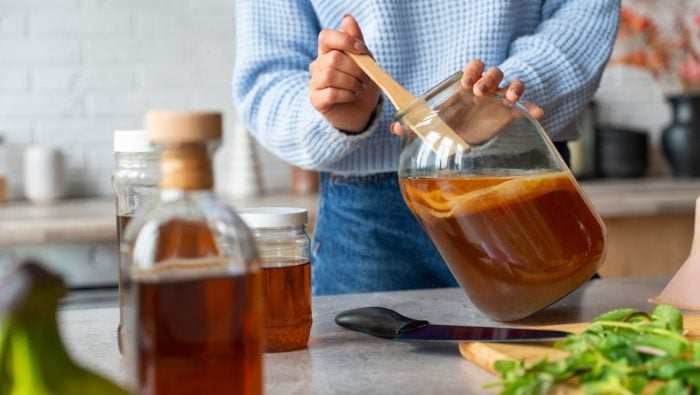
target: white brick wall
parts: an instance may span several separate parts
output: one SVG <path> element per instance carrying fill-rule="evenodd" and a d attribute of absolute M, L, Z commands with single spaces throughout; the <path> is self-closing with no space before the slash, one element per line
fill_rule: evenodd
<path fill-rule="evenodd" d="M 109 179 L 113 159 L 111 141 L 113 129 L 139 128 L 144 111 L 153 107 L 172 107 L 218 109 L 225 111 L 228 132 L 236 118 L 230 96 L 230 84 L 234 53 L 233 0 L 0 0 L 0 132 L 11 146 L 11 192 L 14 197 L 21 196 L 21 148 L 29 144 L 56 145 L 67 153 L 70 176 L 70 194 L 76 196 L 112 194 Z M 602 123 L 633 126 L 649 130 L 654 142 L 658 142 L 661 127 L 669 121 L 669 112 L 660 89 L 643 71 L 617 67 L 606 71 L 597 99 Z M 268 154 L 261 153 L 263 179 L 268 190 L 287 188 L 288 169 L 282 162 Z M 662 174 L 668 171 L 656 148 L 651 174 Z M 226 169 L 227 148 L 223 148 L 217 160 L 220 169 Z"/>
<path fill-rule="evenodd" d="M 11 197 L 21 197 L 21 151 L 29 144 L 42 144 L 60 147 L 68 157 L 69 194 L 73 196 L 108 195 L 112 193 L 109 179 L 113 163 L 112 130 L 141 127 L 143 113 L 150 108 L 161 107 L 223 110 L 228 133 L 236 119 L 230 93 L 230 82 L 234 55 L 233 0 L 0 0 L 0 132 L 9 147 Z M 262 152 L 263 178 L 268 190 L 286 188 L 288 169 L 282 162 Z M 218 167 L 224 169 L 230 147 L 223 145 L 217 158 Z M 219 179 L 225 185 L 226 177 L 219 173 Z"/>

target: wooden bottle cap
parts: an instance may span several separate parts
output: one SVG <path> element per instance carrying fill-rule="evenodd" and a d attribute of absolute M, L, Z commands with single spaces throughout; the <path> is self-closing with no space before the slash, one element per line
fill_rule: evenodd
<path fill-rule="evenodd" d="M 203 142 L 213 140 L 220 140 L 222 135 L 222 115 L 218 112 L 194 112 L 167 110 L 152 110 L 147 113 L 145 117 L 145 126 L 149 133 L 149 138 L 151 142 L 158 143 L 192 143 Z"/>

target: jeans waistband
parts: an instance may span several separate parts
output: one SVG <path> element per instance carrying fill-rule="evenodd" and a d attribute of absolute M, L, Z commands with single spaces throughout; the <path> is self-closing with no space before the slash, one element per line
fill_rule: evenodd
<path fill-rule="evenodd" d="M 362 175 L 342 174 L 338 174 L 329 172 L 324 174 L 329 182 L 335 182 L 353 184 L 369 183 L 376 182 L 388 179 L 397 177 L 397 172 L 388 172 L 368 174 Z"/>

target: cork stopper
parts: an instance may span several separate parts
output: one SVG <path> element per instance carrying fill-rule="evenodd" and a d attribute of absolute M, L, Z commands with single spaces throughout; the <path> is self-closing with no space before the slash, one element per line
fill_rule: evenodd
<path fill-rule="evenodd" d="M 220 140 L 222 133 L 222 117 L 220 113 L 212 112 L 188 112 L 164 110 L 156 110 L 147 112 L 145 122 L 150 141 L 163 146 L 160 165 L 161 169 L 159 187 L 163 189 L 197 190 L 212 189 L 214 185 L 214 179 L 208 147 L 208 143 Z"/>
<path fill-rule="evenodd" d="M 146 114 L 145 124 L 146 128 L 149 132 L 149 138 L 151 142 L 159 144 L 195 143 L 221 139 L 222 133 L 222 118 L 221 113 L 215 112 L 193 112 L 166 110 L 153 110 Z"/>

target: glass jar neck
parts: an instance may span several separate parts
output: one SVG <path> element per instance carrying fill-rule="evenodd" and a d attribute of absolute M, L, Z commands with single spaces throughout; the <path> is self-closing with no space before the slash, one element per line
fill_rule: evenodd
<path fill-rule="evenodd" d="M 115 161 L 117 167 L 128 168 L 140 168 L 152 166 L 157 166 L 160 155 L 160 153 L 156 151 L 152 151 L 150 152 L 115 152 Z"/>
<path fill-rule="evenodd" d="M 460 89 L 460 83 L 463 73 L 460 71 L 453 74 L 438 84 L 427 92 L 410 103 L 406 106 L 395 113 L 392 117 L 394 120 L 399 121 L 405 116 L 412 113 L 416 108 L 423 107 L 427 104 L 428 108 L 435 108 L 441 104 L 450 97 L 454 95 L 456 91 Z"/>

